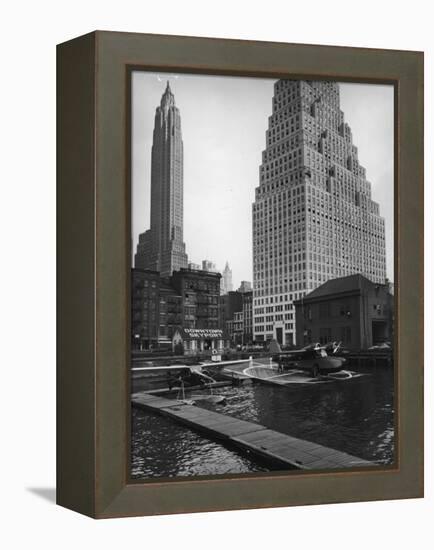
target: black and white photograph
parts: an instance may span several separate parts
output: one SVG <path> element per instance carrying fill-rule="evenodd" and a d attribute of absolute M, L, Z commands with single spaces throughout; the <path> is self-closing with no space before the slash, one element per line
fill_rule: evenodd
<path fill-rule="evenodd" d="M 383 84 L 220 76 L 134 70 L 131 74 L 131 439 L 130 478 L 135 480 L 318 471 L 392 467 L 395 463 L 396 415 L 394 345 L 394 86 Z"/>
<path fill-rule="evenodd" d="M 432 100 L 434 52 L 429 4 L 420 0 L 398 6 L 371 1 L 349 7 L 339 2 L 227 2 L 209 5 L 190 0 L 53 3 L 8 3 L 3 10 L 3 231 L 3 416 L 4 508 L 3 547 L 56 549 L 146 547 L 162 550 L 225 550 L 296 546 L 304 550 L 407 550 L 413 546 L 432 547 L 434 376 L 429 348 L 434 316 L 431 285 L 434 220 L 429 211 L 434 199 Z"/>

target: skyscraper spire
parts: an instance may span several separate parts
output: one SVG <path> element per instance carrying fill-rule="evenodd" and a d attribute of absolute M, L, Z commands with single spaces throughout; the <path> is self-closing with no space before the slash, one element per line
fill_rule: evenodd
<path fill-rule="evenodd" d="M 162 96 L 160 104 L 160 107 L 165 109 L 166 110 L 166 112 L 169 107 L 173 107 L 175 106 L 175 102 L 174 95 L 170 87 L 169 80 L 167 80 L 166 88 Z"/>
<path fill-rule="evenodd" d="M 160 105 L 156 110 L 153 137 L 151 171 L 151 226 L 149 230 L 139 236 L 139 242 L 135 259 L 135 267 L 154 270 L 160 272 L 164 276 L 168 276 L 183 267 L 187 267 L 188 260 L 183 239 L 183 146 L 181 130 L 181 119 L 179 110 L 175 105 L 174 97 L 168 81 L 161 99 Z"/>

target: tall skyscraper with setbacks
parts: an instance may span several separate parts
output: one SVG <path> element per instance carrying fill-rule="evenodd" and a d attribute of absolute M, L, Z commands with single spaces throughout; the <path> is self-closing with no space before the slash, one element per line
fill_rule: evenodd
<path fill-rule="evenodd" d="M 188 260 L 183 239 L 183 145 L 181 129 L 181 119 L 179 110 L 176 106 L 174 96 L 167 81 L 166 89 L 156 110 L 153 137 L 151 168 L 151 228 L 140 235 L 135 258 L 135 267 L 157 271 L 163 276 L 169 276 L 175 271 L 188 266 Z"/>
<path fill-rule="evenodd" d="M 385 223 L 379 212 L 379 205 L 371 199 L 371 184 L 367 181 L 365 169 L 359 164 L 357 147 L 353 144 L 351 131 L 340 108 L 339 84 L 334 82 L 326 82 L 278 80 L 274 86 L 274 94 L 260 170 L 260 183 L 256 189 L 253 216 L 254 340 L 259 341 L 274 339 L 284 344 L 295 343 L 295 313 L 293 301 L 300 298 L 327 280 L 360 272 L 373 282 L 384 283 L 386 276 Z"/>
<path fill-rule="evenodd" d="M 229 266 L 228 262 L 226 262 L 225 267 L 222 273 L 222 277 L 220 291 L 221 295 L 227 294 L 229 292 L 233 290 L 232 275 L 232 271 Z"/>

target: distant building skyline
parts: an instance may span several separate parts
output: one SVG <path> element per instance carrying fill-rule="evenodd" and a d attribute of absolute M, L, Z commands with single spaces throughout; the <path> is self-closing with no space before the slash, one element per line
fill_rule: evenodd
<path fill-rule="evenodd" d="M 182 113 L 184 152 L 184 215 L 185 219 L 184 238 L 191 261 L 198 264 L 200 258 L 212 257 L 217 266 L 223 266 L 228 259 L 232 270 L 234 281 L 252 280 L 252 228 L 251 209 L 267 124 L 271 109 L 274 80 L 200 75 L 163 75 L 138 71 L 133 74 L 133 157 L 132 174 L 133 216 L 132 235 L 134 247 L 140 234 L 150 226 L 150 152 L 152 144 L 152 114 L 167 77 Z M 393 86 L 340 83 L 341 100 L 347 119 L 352 127 L 361 160 L 372 183 L 373 195 L 386 219 L 387 270 L 389 279 L 393 279 Z"/>

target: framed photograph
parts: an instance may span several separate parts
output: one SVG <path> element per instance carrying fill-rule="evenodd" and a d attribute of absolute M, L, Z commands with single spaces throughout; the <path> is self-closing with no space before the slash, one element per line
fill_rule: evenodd
<path fill-rule="evenodd" d="M 96 518 L 421 497 L 423 493 L 423 53 L 412 52 L 121 33 L 98 31 L 58 45 L 58 504 Z"/>

